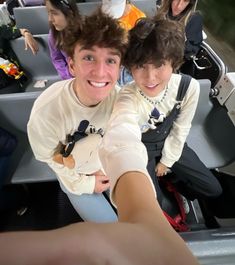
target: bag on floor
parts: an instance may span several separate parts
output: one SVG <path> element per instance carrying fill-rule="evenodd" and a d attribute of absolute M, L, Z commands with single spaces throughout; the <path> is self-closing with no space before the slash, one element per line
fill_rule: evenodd
<path fill-rule="evenodd" d="M 174 229 L 178 232 L 182 232 L 189 231 L 190 229 L 187 224 L 186 221 L 186 215 L 185 210 L 183 205 L 183 201 L 182 197 L 177 191 L 171 182 L 164 180 L 164 178 L 160 179 L 161 188 L 165 196 L 167 196 L 169 201 L 171 205 L 167 211 L 167 207 L 163 207 L 163 212 L 168 221 Z"/>

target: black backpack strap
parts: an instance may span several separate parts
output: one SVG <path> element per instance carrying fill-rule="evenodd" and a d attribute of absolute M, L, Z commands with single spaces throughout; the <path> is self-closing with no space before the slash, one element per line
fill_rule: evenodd
<path fill-rule="evenodd" d="M 178 93 L 176 99 L 178 101 L 182 101 L 186 93 L 192 78 L 191 76 L 185 74 L 181 74 L 181 80 L 179 86 Z"/>

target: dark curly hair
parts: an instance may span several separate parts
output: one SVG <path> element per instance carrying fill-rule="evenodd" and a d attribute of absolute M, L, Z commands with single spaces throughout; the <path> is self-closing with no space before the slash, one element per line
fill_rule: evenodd
<path fill-rule="evenodd" d="M 99 9 L 89 16 L 86 16 L 81 23 L 77 27 L 77 32 L 66 39 L 64 47 L 66 52 L 68 56 L 73 57 L 75 48 L 78 43 L 82 46 L 86 48 L 91 48 L 92 46 L 96 46 L 104 48 L 112 48 L 117 50 L 120 54 L 121 60 L 122 60 L 126 50 L 128 39 L 128 35 L 126 31 L 122 28 L 117 20 L 102 12 L 101 8 L 97 8 Z"/>
<path fill-rule="evenodd" d="M 130 70 L 134 66 L 138 66 L 142 65 L 146 63 L 152 63 L 158 66 L 166 60 L 170 61 L 174 70 L 178 69 L 183 62 L 185 39 L 184 31 L 181 25 L 177 22 L 156 17 L 152 19 L 148 18 L 143 18 L 137 21 L 137 23 L 133 29 L 129 31 L 129 42 L 128 46 L 124 60 L 124 65 Z"/>

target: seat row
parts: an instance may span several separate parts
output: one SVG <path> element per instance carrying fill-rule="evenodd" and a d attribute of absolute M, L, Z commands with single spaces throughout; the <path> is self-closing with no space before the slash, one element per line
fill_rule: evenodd
<path fill-rule="evenodd" d="M 30 7 L 20 7 L 14 8 L 14 13 L 16 24 L 18 28 L 28 28 L 33 35 L 38 34 L 47 34 L 49 30 L 48 19 L 47 11 L 45 6 L 32 6 Z M 131 2 L 146 14 L 146 15 L 151 17 L 156 14 L 156 0 L 135 0 Z M 101 4 L 100 0 L 97 2 L 91 2 L 77 3 L 78 8 L 82 16 L 83 15 L 88 15 L 95 11 Z"/>

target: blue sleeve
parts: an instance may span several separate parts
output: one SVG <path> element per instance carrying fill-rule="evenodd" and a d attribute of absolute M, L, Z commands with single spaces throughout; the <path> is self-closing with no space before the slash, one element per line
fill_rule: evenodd
<path fill-rule="evenodd" d="M 72 76 L 69 71 L 67 60 L 67 58 L 60 49 L 57 48 L 55 44 L 53 36 L 51 31 L 49 31 L 48 42 L 48 44 L 50 52 L 51 59 L 54 66 L 57 71 L 59 76 L 64 80 L 65 79 L 70 79 Z"/>

